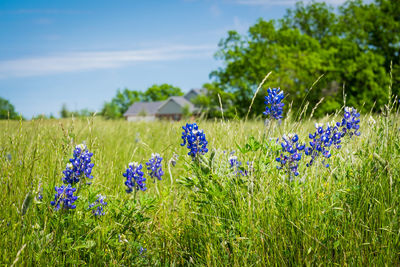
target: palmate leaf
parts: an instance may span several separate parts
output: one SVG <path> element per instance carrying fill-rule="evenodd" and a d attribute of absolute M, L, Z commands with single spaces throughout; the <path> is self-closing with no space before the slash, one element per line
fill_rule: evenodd
<path fill-rule="evenodd" d="M 260 150 L 258 149 L 262 148 L 262 144 L 256 140 L 253 136 L 250 136 L 248 142 L 242 147 L 238 144 L 236 142 L 236 145 L 240 152 L 241 152 L 244 154 L 249 152 L 252 151 L 254 152 Z"/>

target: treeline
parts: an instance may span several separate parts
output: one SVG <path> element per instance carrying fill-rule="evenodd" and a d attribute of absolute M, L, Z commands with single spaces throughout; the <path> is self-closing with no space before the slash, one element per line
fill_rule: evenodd
<path fill-rule="evenodd" d="M 129 107 L 131 105 L 136 102 L 162 101 L 167 99 L 171 96 L 182 96 L 183 94 L 182 90 L 178 87 L 166 83 L 158 85 L 156 83 L 143 92 L 134 90 L 130 90 L 126 88 L 123 90 L 118 90 L 115 96 L 109 102 L 105 102 L 101 111 L 97 115 L 103 116 L 108 119 L 117 119 L 122 117 Z M 7 100 L 0 97 L 0 119 L 25 119 L 15 111 L 15 107 Z M 61 118 L 69 118 L 73 117 L 78 118 L 90 117 L 96 114 L 96 112 L 86 108 L 79 110 L 69 110 L 66 104 L 63 104 L 59 113 Z M 48 115 L 44 114 L 40 114 L 33 117 L 32 119 L 53 119 L 56 117 L 52 114 Z"/>
<path fill-rule="evenodd" d="M 182 90 L 178 87 L 168 84 L 163 84 L 159 85 L 155 84 L 150 87 L 144 92 L 134 90 L 130 90 L 126 88 L 122 91 L 118 89 L 116 96 L 109 102 L 104 103 L 101 113 L 105 118 L 112 119 L 121 118 L 130 106 L 135 102 L 139 102 L 162 101 L 167 99 L 171 96 L 182 96 L 183 94 Z"/>
<path fill-rule="evenodd" d="M 7 119 L 15 120 L 18 119 L 23 119 L 23 117 L 19 114 L 16 111 L 14 106 L 7 100 L 1 97 L 0 98 L 0 120 Z"/>
<path fill-rule="evenodd" d="M 80 118 L 93 116 L 96 113 L 86 108 L 80 110 L 70 111 L 65 103 L 64 105 L 63 103 L 60 113 L 60 117 L 63 118 L 68 118 L 75 117 Z M 50 118 L 52 118 L 52 115 L 50 115 Z"/>
<path fill-rule="evenodd" d="M 155 84 L 150 87 L 144 92 L 135 90 L 130 90 L 126 88 L 122 90 L 118 90 L 115 96 L 109 102 L 105 102 L 101 110 L 98 115 L 102 116 L 108 119 L 115 119 L 122 118 L 124 114 L 131 105 L 136 102 L 162 101 L 167 99 L 171 96 L 180 96 L 184 94 L 181 89 L 172 85 L 164 83 L 160 85 Z M 95 112 L 85 109 L 80 110 L 76 111 L 69 111 L 66 105 L 63 105 L 60 114 L 61 118 L 80 117 L 84 117 L 93 116 Z"/>
<path fill-rule="evenodd" d="M 286 102 L 292 103 L 292 108 L 300 112 L 305 106 L 308 113 L 320 102 L 316 115 L 322 115 L 333 112 L 344 104 L 344 98 L 347 105 L 356 107 L 362 111 L 379 111 L 388 100 L 390 87 L 393 95 L 399 95 L 400 75 L 400 1 L 378 0 L 369 4 L 359 1 L 347 1 L 336 10 L 324 3 L 313 2 L 309 4 L 297 3 L 295 9 L 289 9 L 283 19 L 266 21 L 260 18 L 255 25 L 250 27 L 246 35 L 241 35 L 234 31 L 229 31 L 227 37 L 221 40 L 215 58 L 223 62 L 223 66 L 210 74 L 212 82 L 203 86 L 208 89 L 208 96 L 199 98 L 198 102 L 211 118 L 220 116 L 218 94 L 221 96 L 225 117 L 242 117 L 246 115 L 249 105 L 258 85 L 269 71 L 273 71 L 265 84 L 269 87 L 281 87 L 287 98 Z M 265 107 L 262 96 L 267 90 L 260 90 L 252 108 L 252 116 L 260 115 Z"/>

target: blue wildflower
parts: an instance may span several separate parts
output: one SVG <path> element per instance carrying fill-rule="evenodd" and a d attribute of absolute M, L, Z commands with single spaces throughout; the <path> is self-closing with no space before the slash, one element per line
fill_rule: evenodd
<path fill-rule="evenodd" d="M 187 123 L 187 125 L 182 127 L 184 131 L 182 134 L 183 144 L 182 142 L 181 146 L 185 146 L 187 143 L 187 148 L 190 149 L 188 155 L 192 157 L 193 161 L 197 158 L 199 154 L 203 155 L 208 152 L 207 144 L 208 144 L 203 130 L 199 130 L 197 125 L 196 123 L 190 124 Z"/>
<path fill-rule="evenodd" d="M 36 199 L 39 201 L 43 199 L 43 188 L 41 183 L 39 183 L 37 191 Z"/>
<path fill-rule="evenodd" d="M 266 110 L 262 113 L 267 116 L 270 116 L 276 120 L 280 120 L 282 118 L 284 102 L 283 104 L 282 101 L 284 97 L 283 91 L 280 90 L 280 88 L 276 88 L 270 89 L 270 88 L 266 91 L 269 93 L 265 97 Z"/>
<path fill-rule="evenodd" d="M 139 143 L 141 141 L 140 137 L 140 133 L 136 133 L 135 143 Z"/>
<path fill-rule="evenodd" d="M 342 132 L 341 136 L 349 135 L 351 139 L 353 135 L 359 136 L 361 133 L 358 131 L 360 127 L 359 125 L 360 119 L 359 120 L 360 115 L 355 108 L 349 107 L 345 107 L 344 113 L 344 117 L 341 122 L 337 122 L 336 124 L 338 127 L 342 127 Z"/>
<path fill-rule="evenodd" d="M 56 192 L 54 201 L 51 201 L 51 205 L 55 207 L 54 209 L 58 211 L 61 207 L 61 203 L 64 209 L 75 209 L 76 205 L 72 204 L 78 199 L 78 197 L 73 195 L 77 188 L 73 188 L 70 184 L 66 185 L 63 185 L 59 187 L 55 187 Z"/>
<path fill-rule="evenodd" d="M 140 247 L 139 251 L 140 255 L 143 255 L 146 251 L 147 253 L 147 249 L 142 247 Z"/>
<path fill-rule="evenodd" d="M 230 153 L 229 162 L 230 166 L 231 167 L 229 168 L 233 170 L 233 174 L 236 175 L 247 176 L 247 172 L 245 169 L 244 171 L 239 167 L 243 164 L 242 163 L 241 161 L 238 161 L 237 156 L 234 156 L 234 151 Z"/>
<path fill-rule="evenodd" d="M 93 176 L 91 174 L 94 164 L 90 162 L 93 155 L 93 153 L 90 153 L 84 144 L 81 144 L 76 146 L 73 154 L 73 158 L 68 161 L 70 161 L 67 165 L 65 171 L 63 171 L 64 176 L 62 179 L 65 184 L 73 184 L 78 183 L 81 179 L 86 177 L 92 180 Z"/>
<path fill-rule="evenodd" d="M 125 192 L 130 193 L 134 190 L 133 189 L 145 191 L 147 189 L 145 184 L 146 178 L 143 177 L 144 173 L 141 171 L 143 167 L 141 166 L 143 165 L 135 162 L 131 162 L 133 163 L 129 163 L 129 166 L 126 171 L 123 175 L 126 179 L 125 184 L 128 188 Z"/>
<path fill-rule="evenodd" d="M 125 235 L 123 234 L 119 235 L 118 236 L 119 242 L 122 243 L 129 243 L 129 241 L 127 240 Z"/>
<path fill-rule="evenodd" d="M 309 138 L 313 140 L 309 142 L 310 147 L 305 148 L 305 154 L 312 157 L 309 163 L 307 163 L 307 167 L 311 166 L 317 158 L 321 155 L 325 158 L 330 158 L 331 154 L 329 148 L 333 145 L 337 149 L 341 149 L 341 144 L 340 146 L 342 136 L 337 126 L 332 127 L 328 124 L 326 129 L 324 129 L 323 124 L 315 123 L 316 130 L 314 134 L 309 134 Z M 325 159 L 321 162 L 327 167 L 329 167 L 329 164 L 325 164 Z"/>
<path fill-rule="evenodd" d="M 298 144 L 299 139 L 297 134 L 289 134 L 283 136 L 283 142 L 281 143 L 282 151 L 279 157 L 275 160 L 281 164 L 277 169 L 285 169 L 287 174 L 289 175 L 289 180 L 292 181 L 294 176 L 299 176 L 298 167 L 298 163 L 301 159 L 302 153 L 298 153 L 304 149 L 305 145 Z"/>
<path fill-rule="evenodd" d="M 99 194 L 94 202 L 89 205 L 89 209 L 91 209 L 93 214 L 96 216 L 101 216 L 105 214 L 103 210 L 104 206 L 108 205 L 107 204 L 104 200 L 106 197 Z"/>
<path fill-rule="evenodd" d="M 248 173 L 252 174 L 250 173 L 254 173 L 254 161 L 247 161 L 246 163 L 248 167 L 248 172 L 246 172 L 246 174 Z"/>
<path fill-rule="evenodd" d="M 146 163 L 147 167 L 147 169 L 149 172 L 149 176 L 152 178 L 157 178 L 158 180 L 162 180 L 162 178 L 161 178 L 164 173 L 162 169 L 162 165 L 161 163 L 163 159 L 158 153 L 153 153 L 151 156 L 150 160 Z"/>
<path fill-rule="evenodd" d="M 174 153 L 170 161 L 173 167 L 175 167 L 179 158 L 179 155 L 175 153 Z"/>

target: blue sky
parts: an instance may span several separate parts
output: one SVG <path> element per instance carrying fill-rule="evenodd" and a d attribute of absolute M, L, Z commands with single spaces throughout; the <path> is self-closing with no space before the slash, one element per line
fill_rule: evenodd
<path fill-rule="evenodd" d="M 22 115 L 28 118 L 40 114 L 52 114 L 58 116 L 63 102 L 72 110 L 88 108 L 99 112 L 104 102 L 110 100 L 115 94 L 117 89 L 126 88 L 143 91 L 153 84 L 168 83 L 181 87 L 184 91 L 200 87 L 209 80 L 209 73 L 222 64 L 213 57 L 220 39 L 225 37 L 228 30 L 236 30 L 242 34 L 261 17 L 267 20 L 280 18 L 285 14 L 285 10 L 294 6 L 295 0 L 195 0 L 153 1 L 117 0 L 113 1 L 97 0 L 90 1 L 74 0 L 63 1 L 51 0 L 0 0 L 0 96 L 9 100 Z M 328 4 L 339 5 L 343 0 L 326 0 Z"/>

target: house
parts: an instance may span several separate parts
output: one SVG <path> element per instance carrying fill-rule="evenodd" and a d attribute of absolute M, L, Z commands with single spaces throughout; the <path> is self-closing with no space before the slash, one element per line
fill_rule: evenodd
<path fill-rule="evenodd" d="M 131 105 L 128 109 L 123 115 L 127 121 L 153 121 L 156 119 L 161 119 L 180 120 L 186 111 L 192 114 L 199 112 L 199 110 L 192 102 L 193 99 L 199 95 L 205 93 L 205 89 L 192 89 L 183 96 L 173 96 L 164 101 L 152 102 L 137 102 Z"/>

